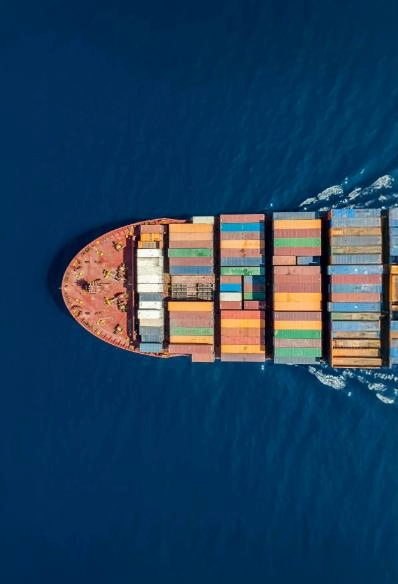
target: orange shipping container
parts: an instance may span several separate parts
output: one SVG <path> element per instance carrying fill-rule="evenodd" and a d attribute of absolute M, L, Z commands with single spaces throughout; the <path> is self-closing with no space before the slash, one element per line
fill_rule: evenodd
<path fill-rule="evenodd" d="M 274 321 L 274 329 L 277 330 L 322 330 L 322 321 L 294 320 L 296 321 Z"/>
<path fill-rule="evenodd" d="M 175 344 L 173 343 L 192 344 L 196 343 L 201 344 L 207 344 L 212 345 L 214 341 L 214 336 L 181 336 L 175 335 L 177 336 L 170 336 L 170 343 Z"/>
<path fill-rule="evenodd" d="M 255 240 L 222 240 L 220 243 L 221 249 L 251 249 L 264 250 L 264 246 L 263 242 L 259 242 Z"/>
<path fill-rule="evenodd" d="M 254 344 L 247 345 L 243 344 L 233 345 L 221 344 L 221 353 L 246 353 L 257 354 L 265 352 L 264 347 Z"/>
<path fill-rule="evenodd" d="M 213 311 L 213 302 L 203 302 L 197 301 L 199 302 L 191 301 L 193 302 L 187 301 L 169 301 L 168 304 L 168 309 L 171 313 L 171 311 L 190 311 L 194 312 L 199 311 L 204 311 L 206 312 Z"/>
<path fill-rule="evenodd" d="M 321 229 L 321 220 L 319 219 L 299 220 L 296 219 L 292 220 L 273 220 L 273 230 L 282 229 Z"/>
<path fill-rule="evenodd" d="M 356 293 L 352 294 L 344 293 L 332 293 L 330 298 L 331 302 L 336 303 L 342 302 L 353 303 L 360 303 L 364 302 L 367 303 L 380 302 L 381 294 L 375 293 Z"/>
<path fill-rule="evenodd" d="M 239 301 L 220 301 L 220 307 L 221 311 L 230 311 L 242 308 L 242 303 Z"/>
<path fill-rule="evenodd" d="M 213 232 L 209 231 L 204 232 L 195 232 L 191 233 L 185 232 L 173 232 L 169 234 L 169 240 L 172 241 L 180 240 L 181 241 L 213 241 Z"/>
<path fill-rule="evenodd" d="M 291 256 L 273 256 L 272 260 L 272 264 L 276 266 L 279 265 L 287 266 L 290 265 L 296 265 L 296 256 L 289 255 Z"/>
<path fill-rule="evenodd" d="M 201 223 L 203 224 L 198 223 L 192 224 L 194 223 L 182 223 L 180 224 L 177 223 L 173 224 L 169 224 L 169 233 L 198 233 L 213 232 L 214 224 Z"/>
<path fill-rule="evenodd" d="M 335 357 L 380 357 L 380 350 L 376 348 L 377 349 L 365 348 L 358 349 L 348 348 L 342 348 L 338 349 L 334 348 L 332 350 L 332 356 Z"/>
<path fill-rule="evenodd" d="M 264 312 L 259 310 L 236 310 L 228 314 L 228 318 L 243 318 L 258 319 L 256 320 L 264 319 Z"/>
<path fill-rule="evenodd" d="M 317 292 L 313 293 L 284 292 L 274 292 L 274 302 L 283 302 L 302 303 L 306 303 L 306 304 L 314 302 L 320 302 L 322 298 L 322 294 Z"/>
<path fill-rule="evenodd" d="M 259 329 L 264 327 L 264 321 L 249 319 L 234 319 L 224 318 L 221 322 L 221 330 L 228 328 L 255 328 Z M 228 314 L 229 311 L 224 311 L 224 314 Z"/>

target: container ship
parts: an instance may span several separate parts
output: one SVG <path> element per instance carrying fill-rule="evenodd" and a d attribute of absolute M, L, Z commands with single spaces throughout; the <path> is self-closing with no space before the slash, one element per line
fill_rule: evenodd
<path fill-rule="evenodd" d="M 398 209 L 347 209 L 324 212 L 288 212 L 197 216 L 187 219 L 159 219 L 137 222 L 109 232 L 90 243 L 74 257 L 65 272 L 62 283 L 62 293 L 66 306 L 77 322 L 98 338 L 115 346 L 135 353 L 162 358 L 189 356 L 193 362 L 263 362 L 270 360 L 277 364 L 316 364 L 323 361 L 336 368 L 370 368 L 391 367 L 398 363 Z"/>

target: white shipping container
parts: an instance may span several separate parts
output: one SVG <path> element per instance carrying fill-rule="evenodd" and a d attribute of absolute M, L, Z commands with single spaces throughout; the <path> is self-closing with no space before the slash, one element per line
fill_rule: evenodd
<path fill-rule="evenodd" d="M 141 266 L 163 266 L 163 257 L 149 257 L 151 258 L 143 257 L 137 257 L 137 269 Z"/>
<path fill-rule="evenodd" d="M 162 318 L 163 318 L 163 309 L 158 310 L 160 309 L 154 310 L 156 309 L 148 310 L 138 309 L 138 318 L 139 320 L 143 319 L 150 320 L 158 320 Z"/>
<path fill-rule="evenodd" d="M 163 302 L 161 301 L 141 301 L 140 299 L 139 304 L 139 308 L 148 310 L 149 309 L 154 309 L 158 310 L 162 308 L 163 306 Z"/>
<path fill-rule="evenodd" d="M 164 289 L 163 283 L 138 283 L 137 286 L 137 292 L 139 293 L 152 292 L 156 293 L 159 292 L 163 292 L 163 287 Z"/>
<path fill-rule="evenodd" d="M 242 293 L 240 292 L 221 292 L 220 295 L 220 301 L 241 301 L 242 299 Z"/>
<path fill-rule="evenodd" d="M 201 224 L 214 224 L 214 216 L 196 216 L 192 217 L 192 223 Z"/>
<path fill-rule="evenodd" d="M 141 275 L 148 274 L 146 275 L 153 274 L 159 274 L 157 275 L 163 274 L 163 267 L 155 266 L 141 266 L 137 268 L 137 273 L 138 275 L 143 274 Z"/>
<path fill-rule="evenodd" d="M 137 258 L 154 258 L 163 257 L 163 250 L 159 249 L 148 249 L 138 248 L 137 251 Z"/>
<path fill-rule="evenodd" d="M 139 323 L 140 327 L 146 327 L 163 328 L 164 326 L 164 319 L 160 318 L 162 319 L 140 319 Z"/>
<path fill-rule="evenodd" d="M 149 274 L 137 274 L 137 280 L 138 284 L 144 284 L 159 283 L 157 284 L 163 283 L 163 273 L 159 274 L 155 274 L 151 273 Z"/>

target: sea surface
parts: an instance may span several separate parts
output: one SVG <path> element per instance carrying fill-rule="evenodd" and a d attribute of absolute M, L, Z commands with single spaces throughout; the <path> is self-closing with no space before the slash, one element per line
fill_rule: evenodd
<path fill-rule="evenodd" d="M 242 0 L 52 1 L 5 1 L 0 21 L 0 143 L 2 320 L 0 414 L 0 580 L 2 584 L 180 584 L 246 583 L 279 584 L 395 584 L 398 580 L 398 371 L 337 371 L 327 368 L 240 364 L 191 364 L 187 359 L 164 361 L 135 356 L 106 345 L 84 331 L 65 312 L 59 290 L 63 269 L 80 248 L 107 229 L 145 218 L 269 210 L 316 209 L 345 205 L 389 207 L 398 204 L 398 2 Z"/>

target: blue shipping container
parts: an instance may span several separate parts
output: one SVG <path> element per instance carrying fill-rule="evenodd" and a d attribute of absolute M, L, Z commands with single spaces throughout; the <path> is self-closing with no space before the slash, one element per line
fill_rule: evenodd
<path fill-rule="evenodd" d="M 369 217 L 381 217 L 381 209 L 349 208 L 343 208 L 341 209 L 332 209 L 332 217 L 344 217 L 348 218 Z"/>
<path fill-rule="evenodd" d="M 319 218 L 319 212 L 315 211 L 314 212 L 302 211 L 298 211 L 296 212 L 274 212 L 272 216 L 273 220 L 290 220 L 294 219 L 301 220 L 315 219 Z"/>
<path fill-rule="evenodd" d="M 350 218 L 338 218 L 336 217 L 331 219 L 331 226 L 334 227 L 381 227 L 381 219 L 377 217 Z M 394 226 L 398 226 L 398 223 Z"/>
<path fill-rule="evenodd" d="M 398 331 L 398 320 L 391 320 L 390 323 L 390 329 L 394 331 Z"/>
<path fill-rule="evenodd" d="M 157 353 L 162 352 L 163 348 L 161 343 L 140 343 L 140 351 L 147 352 L 152 352 Z"/>
<path fill-rule="evenodd" d="M 260 257 L 221 257 L 220 262 L 220 266 L 263 266 L 265 262 L 264 263 L 264 258 Z"/>
<path fill-rule="evenodd" d="M 360 293 L 377 293 L 381 294 L 383 288 L 381 284 L 334 284 L 332 279 L 331 290 L 332 292 L 339 293 L 351 294 Z"/>
<path fill-rule="evenodd" d="M 220 230 L 226 232 L 240 232 L 244 231 L 249 232 L 264 232 L 264 222 L 254 222 L 256 223 L 250 222 L 252 223 L 220 223 Z"/>
<path fill-rule="evenodd" d="M 383 274 L 384 269 L 382 265 L 329 265 L 326 272 L 330 275 L 353 275 L 366 274 L 364 275 L 373 274 Z"/>
<path fill-rule="evenodd" d="M 373 303 L 360 303 L 362 302 L 354 303 L 347 303 L 343 302 L 339 303 L 334 303 L 328 302 L 328 311 L 331 312 L 381 312 L 381 303 L 377 302 Z"/>
<path fill-rule="evenodd" d="M 213 275 L 213 268 L 209 266 L 170 266 L 169 271 L 170 275 Z"/>
<path fill-rule="evenodd" d="M 240 292 L 242 289 L 242 285 L 237 283 L 221 283 L 220 286 L 220 292 Z"/>
<path fill-rule="evenodd" d="M 332 255 L 330 260 L 332 264 L 337 265 L 341 265 L 368 264 L 382 264 L 382 256 L 379 254 L 354 254 L 350 255 L 342 254 L 340 255 Z"/>
<path fill-rule="evenodd" d="M 332 330 L 335 331 L 380 331 L 380 321 L 332 321 Z"/>

